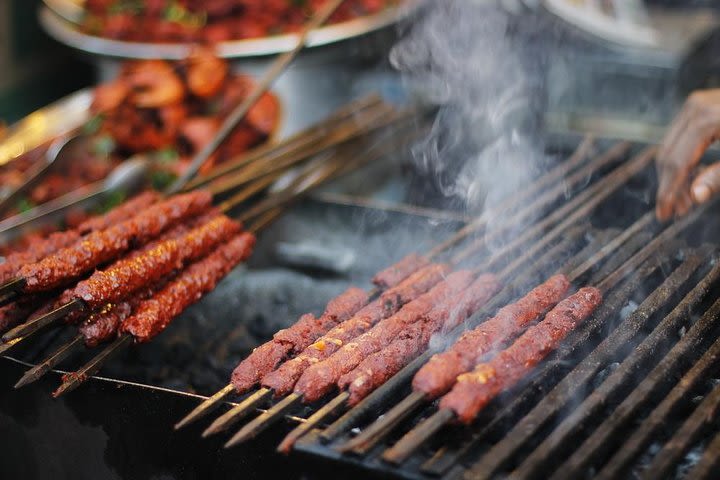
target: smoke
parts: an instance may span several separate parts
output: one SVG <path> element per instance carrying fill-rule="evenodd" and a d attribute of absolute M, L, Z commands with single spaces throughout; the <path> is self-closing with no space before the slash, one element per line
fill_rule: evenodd
<path fill-rule="evenodd" d="M 543 146 L 537 135 L 543 100 L 542 89 L 542 45 L 536 41 L 540 29 L 533 18 L 522 20 L 492 2 L 455 0 L 424 2 L 403 38 L 391 51 L 390 61 L 403 75 L 410 88 L 431 102 L 441 106 L 428 136 L 413 147 L 412 154 L 416 167 L 442 195 L 459 203 L 470 212 L 477 213 L 492 206 L 530 182 L 548 163 Z"/>

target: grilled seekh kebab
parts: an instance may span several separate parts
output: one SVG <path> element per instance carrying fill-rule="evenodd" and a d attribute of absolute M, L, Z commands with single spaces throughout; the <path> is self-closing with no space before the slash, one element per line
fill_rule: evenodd
<path fill-rule="evenodd" d="M 390 339 L 381 335 L 373 339 L 364 334 L 365 339 L 361 336 L 363 345 L 344 346 L 330 358 L 311 367 L 306 371 L 296 385 L 294 392 L 248 424 L 225 445 L 230 446 L 253 437 L 267 427 L 300 400 L 315 401 L 332 389 L 342 375 L 355 368 L 361 359 L 356 352 L 372 353 L 386 346 Z M 532 256 L 537 254 L 571 225 L 585 215 L 596 205 L 597 199 L 593 199 L 581 207 L 576 209 L 571 215 L 561 222 L 547 235 L 526 251 L 517 259 L 505 268 L 498 278 L 505 278 L 512 272 L 522 267 Z M 646 150 L 633 161 L 620 169 L 618 173 L 613 174 L 607 182 L 616 189 L 630 178 L 640 166 L 648 164 L 651 150 Z M 613 242 L 611 247 L 616 248 L 634 234 L 651 224 L 654 218 L 649 213 L 643 217 Z M 494 261 L 492 258 L 482 269 L 490 269 Z M 453 258 L 464 258 L 464 251 Z M 593 265 L 584 265 L 583 273 Z M 613 250 L 605 248 L 605 256 Z M 506 249 L 517 248 L 511 243 Z M 476 246 L 472 245 L 465 250 L 472 250 Z M 603 195 L 610 195 L 606 190 Z"/>
<path fill-rule="evenodd" d="M 402 305 L 426 290 L 439 281 L 447 273 L 446 266 L 433 264 L 427 266 L 411 275 L 408 280 L 399 283 L 385 292 L 376 300 L 360 309 L 368 301 L 365 293 L 362 304 L 358 302 L 352 314 L 345 318 L 338 318 L 334 325 L 325 324 L 321 325 L 301 337 L 302 341 L 288 342 L 289 331 L 283 329 L 273 337 L 273 341 L 285 344 L 291 344 L 295 352 L 300 354 L 282 365 L 281 369 L 288 369 L 288 376 L 296 378 L 312 363 L 312 359 L 302 354 L 308 349 L 313 347 L 312 351 L 327 355 L 358 331 L 394 313 Z M 248 371 L 245 360 L 233 371 L 232 380 L 237 392 L 248 391 L 257 381 L 251 383 L 247 381 Z M 282 387 L 278 385 L 276 391 L 276 395 L 283 395 Z M 261 377 L 264 387 L 266 380 L 267 374 Z"/>
<path fill-rule="evenodd" d="M 456 383 L 453 388 L 452 395 L 444 397 L 441 406 L 445 407 L 406 435 L 394 446 L 385 452 L 382 458 L 393 463 L 401 463 L 426 439 L 459 415 L 462 421 L 471 422 L 483 407 L 502 390 L 515 384 L 528 371 L 522 364 L 527 363 L 528 368 L 536 364 L 559 345 L 566 335 L 580 323 L 589 317 L 602 301 L 602 292 L 607 292 L 620 282 L 625 276 L 644 262 L 664 243 L 670 241 L 697 218 L 701 212 L 697 212 L 671 225 L 622 265 L 593 287 L 585 287 L 559 304 L 552 312 L 545 317 L 547 321 L 529 329 L 508 349 L 508 353 L 491 361 L 489 367 L 482 362 L 476 366 L 477 370 L 465 376 L 459 375 L 455 381 L 463 380 L 463 384 Z M 375 444 L 389 428 L 407 415 L 407 411 L 388 412 L 381 421 L 376 422 L 363 432 L 362 437 L 351 440 L 348 444 Z M 596 263 L 602 254 L 612 250 L 617 242 L 613 241 L 571 273 L 571 279 L 577 279 L 587 271 L 588 267 Z M 424 394 L 416 392 L 405 399 L 405 407 L 411 411 L 417 404 L 406 401 L 413 398 L 423 398 Z M 491 368 L 497 370 L 497 378 L 487 375 Z M 636 225 L 653 213 L 649 212 L 634 224 Z M 385 426 L 385 419 L 389 416 L 389 423 Z"/>
<path fill-rule="evenodd" d="M 233 370 L 230 384 L 202 403 L 174 427 L 179 428 L 204 416 L 218 406 L 221 399 L 233 392 L 244 393 L 251 389 L 292 353 L 300 353 L 335 327 L 358 316 L 355 322 L 364 325 L 368 325 L 379 320 L 385 312 L 389 315 L 393 312 L 384 308 L 383 302 L 379 299 L 366 306 L 371 295 L 356 287 L 352 287 L 345 292 L 329 302 L 324 314 L 317 319 L 311 314 L 305 314 L 294 324 L 274 335 L 273 339 L 258 347 Z M 397 306 L 400 301 L 407 302 L 417 290 L 423 291 L 439 280 L 438 267 L 430 265 L 428 260 L 415 254 L 410 254 L 397 263 L 378 273 L 372 282 L 387 289 L 385 297 L 391 300 L 388 307 Z M 263 388 L 254 394 L 214 423 L 219 426 L 235 418 L 239 419 L 243 411 L 249 411 L 251 407 L 271 395 L 270 389 Z M 431 275 L 422 270 L 429 268 Z"/>
<path fill-rule="evenodd" d="M 105 350 L 105 356 L 100 358 L 104 360 L 122 346 L 133 342 L 144 343 L 149 341 L 164 330 L 170 322 L 188 307 L 202 298 L 204 294 L 213 290 L 217 283 L 223 278 L 238 264 L 250 255 L 255 242 L 255 236 L 247 231 L 237 235 L 228 242 L 218 247 L 211 253 L 183 270 L 163 288 L 146 299 L 141 300 L 134 309 L 132 314 L 120 323 L 119 330 L 121 334 L 111 347 Z M 55 397 L 71 391 L 100 369 L 101 363 L 94 361 L 63 379 L 63 384 L 52 394 Z"/>
<path fill-rule="evenodd" d="M 500 309 L 494 317 L 481 325 L 489 326 L 477 337 L 486 344 L 477 353 L 478 358 L 499 345 L 502 340 L 491 335 L 503 329 L 518 331 L 537 318 L 563 298 L 571 284 L 565 275 L 558 274 L 536 287 L 519 300 Z M 352 399 L 352 406 L 381 385 L 427 348 L 430 336 L 439 329 L 435 327 L 419 334 L 427 339 L 420 341 L 412 337 L 408 341 L 417 345 L 416 350 L 409 355 L 405 353 L 403 340 L 396 340 L 388 346 L 365 360 L 355 368 L 336 380 L 340 389 L 348 388 L 350 392 L 343 395 L 345 399 Z M 429 316 L 438 315 L 437 321 L 446 333 L 456 327 L 470 315 L 487 303 L 500 289 L 500 284 L 496 277 L 484 275 L 478 278 L 475 284 L 448 301 L 445 305 L 439 304 Z M 281 450 L 287 452 L 305 429 L 291 433 L 280 445 Z M 457 305 L 470 307 L 454 318 L 449 315 L 451 308 Z M 323 380 L 316 377 L 308 370 L 309 382 L 317 382 L 323 385 Z M 451 386 L 455 376 L 452 372 L 448 374 Z"/>
<path fill-rule="evenodd" d="M 50 304 L 55 306 L 49 309 L 42 308 L 37 310 L 37 302 L 32 301 L 39 297 L 57 297 L 50 293 L 37 294 L 24 297 L 15 302 L 4 307 L 0 308 L 0 332 L 4 332 L 15 323 L 28 320 L 28 314 L 33 313 L 33 320 L 59 307 L 73 299 L 74 288 L 69 288 Z M 221 214 L 219 209 L 212 208 L 205 213 L 192 219 L 188 222 L 178 224 L 167 230 L 155 239 L 149 242 L 140 248 L 131 251 L 125 260 L 133 259 L 141 256 L 169 239 L 177 239 L 190 230 L 206 223 Z M 86 308 L 70 312 L 65 318 L 66 323 L 78 323 L 92 313 Z M 26 305 L 35 306 L 29 312 L 21 307 Z M 5 318 L 5 311 L 14 318 L 12 322 Z M 92 218 L 97 225 L 102 217 Z M 26 315 L 19 315 L 15 312 L 24 310 Z M 38 314 L 40 310 L 44 310 L 42 315 Z M 117 212 L 114 209 L 111 213 Z"/>
<path fill-rule="evenodd" d="M 418 442 L 424 441 L 448 422 L 455 418 L 466 424 L 470 424 L 485 406 L 500 393 L 515 385 L 560 344 L 565 337 L 578 325 L 590 316 L 602 302 L 602 294 L 597 287 L 584 287 L 560 302 L 537 324 L 527 329 L 513 344 L 496 355 L 489 361 L 477 364 L 471 371 L 459 375 L 451 391 L 441 398 L 438 412 L 414 428 L 383 454 L 383 460 L 393 463 L 401 463 L 417 448 Z"/>
<path fill-rule="evenodd" d="M 137 215 L 104 230 L 93 232 L 69 247 L 64 248 L 32 264 L 23 265 L 18 272 L 24 283 L 26 292 L 42 292 L 66 285 L 101 265 L 120 258 L 106 270 L 96 272 L 87 280 L 77 285 L 82 287 L 93 286 L 86 292 L 79 292 L 75 299 L 62 305 L 42 320 L 32 323 L 28 322 L 6 333 L 1 339 L 6 342 L 22 337 L 45 325 L 58 320 L 72 311 L 84 308 L 82 301 L 91 303 L 93 307 L 103 302 L 103 294 L 92 289 L 102 289 L 106 295 L 112 295 L 114 289 L 129 293 L 142 286 L 145 279 L 132 273 L 136 268 L 161 268 L 158 263 L 172 263 L 179 252 L 186 256 L 192 254 L 192 246 L 183 250 L 180 245 L 160 244 L 155 250 L 143 251 L 141 256 L 131 254 L 126 258 L 120 257 L 135 245 L 141 246 L 151 241 L 173 226 L 211 209 L 212 196 L 204 190 L 176 196 L 152 205 Z M 128 285 L 121 285 L 113 279 L 118 274 L 128 281 Z M 194 241 L 188 237 L 182 240 L 184 245 Z M 168 248 L 172 248 L 173 254 L 169 254 Z"/>
<path fill-rule="evenodd" d="M 16 278 L 19 268 L 24 265 L 35 262 L 62 249 L 70 246 L 89 233 L 105 230 L 111 226 L 128 219 L 157 201 L 160 196 L 154 192 L 144 192 L 131 199 L 107 213 L 87 220 L 74 229 L 52 233 L 45 238 L 31 243 L 24 249 L 13 252 L 6 256 L 4 263 L 0 264 L 0 285 Z"/>
<path fill-rule="evenodd" d="M 102 311 L 113 317 L 113 306 L 121 307 L 126 300 L 132 301 L 136 292 L 155 290 L 158 282 L 187 263 L 206 255 L 216 247 L 233 236 L 240 228 L 238 223 L 221 214 L 217 208 L 211 208 L 205 213 L 170 229 L 156 239 L 103 269 L 95 272 L 88 278 L 62 293 L 52 309 L 35 312 L 24 325 L 32 325 L 36 332 L 44 325 L 61 318 L 57 313 L 64 315 L 66 325 L 78 323 L 97 312 Z M 16 388 L 36 380 L 83 342 L 76 338 L 57 353 L 29 371 L 16 383 Z M 91 340 L 86 345 L 90 345 L 95 342 Z"/>
<path fill-rule="evenodd" d="M 339 378 L 338 387 L 341 391 L 347 388 L 349 394 L 337 396 L 331 403 L 342 403 L 347 396 L 347 405 L 352 406 L 388 380 L 413 359 L 421 354 L 427 347 L 433 335 L 453 328 L 483 306 L 500 290 L 501 286 L 494 275 L 485 274 L 480 276 L 464 290 L 453 296 L 449 296 L 433 306 L 430 311 L 404 329 L 401 334 L 383 349 L 367 357 L 353 370 Z M 284 453 L 288 453 L 297 439 L 309 431 L 309 427 L 296 429 L 287 436 L 277 449 Z"/>
<path fill-rule="evenodd" d="M 514 208 L 520 206 L 526 206 L 524 200 L 539 192 L 547 185 L 551 185 L 553 181 L 564 176 L 581 163 L 592 144 L 592 140 L 586 139 L 572 156 L 564 163 L 557 166 L 519 195 L 511 197 L 508 201 L 499 207 L 497 213 L 509 212 Z M 575 184 L 595 170 L 603 167 L 619 157 L 627 151 L 628 144 L 618 144 L 567 179 L 571 184 Z M 210 397 L 177 424 L 175 428 L 179 428 L 207 414 L 218 405 L 219 401 L 234 391 L 232 383 Z M 493 215 L 488 215 L 465 227 L 452 237 L 436 247 L 428 253 L 427 258 L 431 258 L 449 248 L 477 229 L 482 229 Z M 425 257 L 415 255 L 405 258 L 396 266 L 390 267 L 377 276 L 374 283 L 385 288 L 404 274 L 403 263 L 410 265 Z M 551 203 L 561 191 L 556 187 L 541 196 L 536 203 L 532 203 L 531 208 L 520 209 L 519 215 L 527 215 L 531 211 L 545 207 Z M 268 343 L 257 349 L 254 353 L 261 364 L 264 352 L 274 350 L 281 350 L 279 346 Z M 249 404 L 254 405 L 256 400 L 264 398 L 268 392 L 262 390 L 242 404 Z M 278 364 L 274 359 L 267 363 L 273 365 Z M 267 372 L 267 367 L 261 373 Z M 500 229 L 495 232 L 500 234 Z"/>
<path fill-rule="evenodd" d="M 542 321 L 526 330 L 512 345 L 501 352 L 486 363 L 480 363 L 470 372 L 459 375 L 451 391 L 442 397 L 439 404 L 440 410 L 450 409 L 462 423 L 470 424 L 478 414 L 497 394 L 515 384 L 528 373 L 544 358 L 580 323 L 589 317 L 602 302 L 602 293 L 596 287 L 583 287 L 575 293 L 558 303 L 545 317 Z"/>
<path fill-rule="evenodd" d="M 69 301 L 56 311 L 51 313 L 47 317 L 39 319 L 33 324 L 27 325 L 23 325 L 6 334 L 3 338 L 6 341 L 26 335 L 45 325 L 53 322 L 60 318 L 69 311 L 78 308 L 77 302 L 73 302 L 71 306 Z M 246 199 L 246 195 L 239 195 L 223 202 L 222 209 L 226 211 L 234 207 Z M 55 254 L 57 256 L 67 256 L 69 249 L 75 248 L 79 248 L 84 251 L 84 247 L 79 240 L 76 244 Z M 357 128 L 359 132 L 370 127 L 371 131 L 374 127 L 369 124 L 367 125 L 359 121 Z M 256 183 L 266 184 L 265 180 L 261 177 L 259 180 L 255 180 L 253 184 L 249 184 L 244 190 L 254 189 L 253 185 Z M 158 206 L 168 202 L 166 201 L 151 206 L 148 211 L 141 213 L 146 216 L 153 208 L 157 208 Z M 40 260 L 45 263 L 55 260 L 52 258 Z M 62 269 L 58 269 L 59 273 L 67 269 L 67 266 Z M 218 191 L 213 191 L 215 195 L 223 192 Z M 400 121 L 402 117 L 397 117 L 396 120 Z M 132 222 L 132 218 L 125 221 Z M 50 280 L 46 280 L 45 283 L 50 283 Z M 247 180 L 244 178 L 241 183 Z M 92 264 L 98 263 L 96 260 Z M 186 193 L 184 196 L 191 195 Z M 40 271 L 44 271 L 41 267 Z M 197 196 L 197 193 L 192 194 Z M 209 193 L 204 194 L 209 196 Z M 284 199 L 279 200 L 284 202 Z M 111 229 L 118 227 L 114 226 Z"/>
<path fill-rule="evenodd" d="M 434 286 L 448 273 L 448 266 L 439 264 L 432 264 L 412 254 L 376 276 L 374 281 L 390 287 L 375 300 L 368 304 L 369 295 L 362 290 L 354 287 L 329 303 L 325 313 L 318 322 L 309 323 L 304 320 L 310 317 L 306 314 L 292 326 L 277 333 L 272 340 L 256 349 L 236 367 L 231 378 L 231 385 L 237 392 L 246 392 L 262 380 L 264 382 L 282 360 L 293 351 L 298 355 L 286 362 L 280 367 L 288 378 L 285 382 L 290 390 L 305 368 L 324 355 L 328 355 L 348 340 L 370 328 L 379 321 L 392 315 L 404 305 Z M 216 420 L 205 435 L 223 430 L 239 420 L 257 404 L 272 395 L 272 387 L 263 383 L 263 388 Z M 352 306 L 342 310 L 342 316 L 335 313 L 334 305 Z M 357 301 L 348 302 L 346 298 L 350 292 Z M 271 356 L 268 352 L 278 352 L 284 356 Z M 277 391 L 277 395 L 285 393 Z"/>
<path fill-rule="evenodd" d="M 244 218 L 248 219 L 261 215 L 251 226 L 251 230 L 256 230 L 263 227 L 278 214 L 278 206 L 291 201 L 295 198 L 301 196 L 326 180 L 342 174 L 368 162 L 381 157 L 386 153 L 387 149 L 382 142 L 371 149 L 362 153 L 359 158 L 348 162 L 346 153 L 339 150 L 333 161 L 309 165 L 300 175 L 296 175 L 284 191 L 278 195 L 282 195 L 282 201 L 279 202 L 272 198 L 262 202 L 252 209 L 254 215 L 243 214 Z M 80 371 L 78 375 L 68 379 L 68 385 L 63 385 L 58 392 L 69 391 L 84 380 L 90 372 L 97 371 L 102 362 L 120 348 L 129 343 L 125 337 L 121 338 L 108 347 Z M 55 362 L 54 358 L 65 356 L 63 352 L 71 346 L 66 345 L 50 358 L 37 367 L 42 369 L 41 374 L 48 369 L 47 364 Z M 229 209 L 233 207 L 233 202 L 226 202 L 221 209 Z M 71 345 L 77 345 L 81 343 L 78 337 L 71 341 Z M 392 140 L 393 146 L 398 142 L 395 136 Z M 26 376 L 32 376 L 34 372 L 30 371 Z M 111 322 L 107 326 L 112 326 L 112 319 L 107 319 Z M 26 382 L 24 376 L 20 383 Z M 292 192 L 292 196 L 285 193 Z M 108 333 L 103 330 L 103 334 Z"/>
<path fill-rule="evenodd" d="M 80 322 L 99 309 L 107 311 L 109 307 L 130 297 L 138 291 L 151 289 L 153 285 L 185 264 L 206 255 L 216 247 L 233 236 L 240 228 L 239 224 L 220 214 L 216 208 L 207 213 L 199 216 L 186 224 L 178 225 L 171 229 L 154 241 L 135 251 L 104 269 L 96 271 L 88 278 L 60 295 L 53 311 L 65 313 L 65 323 L 72 324 Z M 46 369 L 36 367 L 30 376 L 25 375 L 17 385 L 18 387 L 38 378 Z M 58 318 L 48 315 L 37 315 L 25 324 L 38 328 L 43 319 L 47 321 Z M 72 350 L 63 349 L 63 355 L 58 358 L 54 356 L 52 362 L 43 362 L 43 366 L 60 360 Z"/>
<path fill-rule="evenodd" d="M 66 247 L 59 249 L 35 262 L 21 265 L 17 270 L 17 283 L 22 293 L 36 293 L 50 290 L 67 284 L 102 264 L 115 259 L 135 246 L 142 245 L 161 234 L 164 230 L 174 225 L 206 210 L 211 206 L 212 195 L 204 191 L 178 195 L 151 205 L 144 210 L 119 223 L 100 230 L 95 230 Z M 4 339 L 9 341 L 14 337 Z"/>
<path fill-rule="evenodd" d="M 385 346 L 402 331 L 432 309 L 437 304 L 465 289 L 473 280 L 475 274 L 468 270 L 460 270 L 449 274 L 444 280 L 435 283 L 433 287 L 404 305 L 394 314 L 379 321 L 373 326 L 343 345 L 333 354 L 307 369 L 295 384 L 293 392 L 269 410 L 243 427 L 226 445 L 228 447 L 254 436 L 280 417 L 282 413 L 299 401 L 312 402 L 319 399 L 332 389 L 342 374 L 346 373 L 359 364 L 363 358 Z M 307 373 L 311 373 L 310 382 Z M 318 377 L 320 381 L 312 381 Z"/>

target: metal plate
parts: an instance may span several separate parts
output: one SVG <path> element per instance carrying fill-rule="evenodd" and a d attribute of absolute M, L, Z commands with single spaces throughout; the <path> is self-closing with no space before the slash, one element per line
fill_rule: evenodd
<path fill-rule="evenodd" d="M 111 39 L 90 35 L 81 31 L 77 25 L 65 17 L 74 17 L 73 10 L 79 8 L 76 1 L 68 0 L 46 0 L 47 7 L 39 9 L 39 19 L 41 24 L 50 35 L 60 42 L 87 53 L 112 57 L 148 59 L 155 58 L 174 60 L 185 58 L 192 47 L 192 43 L 151 43 L 131 42 Z M 408 9 L 404 8 L 391 8 L 375 15 L 363 17 L 317 29 L 309 35 L 307 46 L 311 48 L 332 44 L 374 32 L 395 23 Z M 292 33 L 270 37 L 222 42 L 215 45 L 218 55 L 225 58 L 237 58 L 270 55 L 288 51 L 295 47 L 298 36 Z"/>

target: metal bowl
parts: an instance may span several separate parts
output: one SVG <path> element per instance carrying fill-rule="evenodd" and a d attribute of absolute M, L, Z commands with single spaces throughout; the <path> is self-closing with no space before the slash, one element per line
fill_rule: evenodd
<path fill-rule="evenodd" d="M 382 90 L 394 92 L 401 88 L 392 74 L 388 75 L 384 60 L 389 48 L 396 40 L 395 22 L 410 12 L 410 7 L 400 7 L 372 16 L 364 17 L 315 30 L 308 39 L 308 46 L 273 85 L 273 91 L 279 97 L 283 110 L 282 121 L 277 138 L 284 138 L 324 118 L 336 108 L 354 98 L 370 91 Z M 173 60 L 185 58 L 190 50 L 191 44 L 134 43 L 108 39 L 89 35 L 80 31 L 77 25 L 45 6 L 38 11 L 40 23 L 52 37 L 88 56 L 95 65 L 100 83 L 114 78 L 123 60 L 154 58 Z M 293 49 L 297 36 L 291 34 L 265 38 L 217 43 L 218 54 L 231 60 L 234 69 L 258 77 L 265 73 L 276 54 Z M 74 0 L 45 0 L 71 6 Z"/>
<path fill-rule="evenodd" d="M 62 43 L 85 52 L 102 56 L 139 59 L 156 58 L 175 60 L 185 58 L 192 47 L 193 43 L 167 43 L 133 42 L 111 39 L 87 34 L 80 29 L 78 23 L 82 17 L 83 8 L 75 0 L 44 0 L 47 7 L 40 10 L 39 17 L 41 24 L 50 35 Z M 391 8 L 374 15 L 366 16 L 320 28 L 312 32 L 308 38 L 307 47 L 312 48 L 338 43 L 380 30 L 396 22 L 406 9 L 402 8 Z M 216 44 L 218 55 L 227 58 L 236 58 L 271 55 L 291 50 L 297 42 L 297 34 L 284 34 L 275 36 L 222 42 Z"/>

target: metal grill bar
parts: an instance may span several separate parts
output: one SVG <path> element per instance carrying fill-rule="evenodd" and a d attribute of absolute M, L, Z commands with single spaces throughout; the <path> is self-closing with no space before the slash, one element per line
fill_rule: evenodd
<path fill-rule="evenodd" d="M 699 345 L 707 333 L 708 324 L 716 321 L 716 317 L 707 322 L 708 312 L 687 332 L 673 349 L 614 411 L 611 415 L 560 469 L 569 472 L 578 471 L 602 460 L 616 444 L 612 445 L 624 431 L 623 428 L 635 421 L 640 410 L 657 398 L 657 390 L 675 377 L 667 375 L 669 363 L 673 363 L 673 357 L 681 358 L 692 353 L 692 349 Z M 681 378 L 670 392 L 607 462 L 597 476 L 597 480 L 611 480 L 620 477 L 651 442 L 665 425 L 667 420 L 676 414 L 681 405 L 689 400 L 688 396 L 720 366 L 720 340 L 719 338 L 691 369 Z"/>
<path fill-rule="evenodd" d="M 708 432 L 711 426 L 716 424 L 720 413 L 720 386 L 716 386 L 704 399 L 692 414 L 655 457 L 653 461 L 643 475 L 643 480 L 651 480 L 661 478 L 666 478 L 669 473 L 676 465 L 681 458 L 704 433 Z M 712 316 L 715 321 L 720 317 L 720 299 L 712 307 Z"/>
<path fill-rule="evenodd" d="M 711 441 L 697 465 L 692 469 L 687 477 L 696 480 L 703 480 L 715 478 L 720 467 L 720 432 Z"/>
<path fill-rule="evenodd" d="M 620 166 L 585 190 L 580 193 L 571 201 L 559 208 L 532 227 L 526 230 L 506 247 L 508 250 L 520 248 L 523 244 L 540 235 L 553 224 L 561 222 L 554 228 L 558 229 L 566 228 L 581 219 L 586 217 L 591 211 L 634 176 L 648 166 L 654 156 L 656 148 L 647 148 L 628 162 Z M 454 257 L 454 261 L 459 262 L 476 253 L 477 249 L 469 248 Z"/>
<path fill-rule="evenodd" d="M 597 388 L 569 415 L 553 431 L 526 459 L 514 473 L 520 478 L 533 478 L 542 470 L 546 471 L 557 457 L 568 450 L 568 445 L 577 445 L 581 438 L 583 428 L 588 428 L 601 418 L 602 409 L 614 402 L 630 388 L 635 377 L 652 358 L 657 353 L 663 351 L 663 346 L 669 341 L 668 332 L 675 331 L 689 318 L 689 313 L 704 298 L 720 276 L 720 267 L 716 266 L 657 326 L 650 335 L 643 340 L 611 375 Z M 669 382 L 668 375 L 679 368 L 678 364 L 683 362 L 704 336 L 686 336 L 683 343 L 686 348 L 667 356 L 662 363 L 665 367 L 665 379 Z M 553 479 L 557 480 L 579 471 L 575 469 L 561 468 Z M 711 249 L 703 248 L 695 255 L 699 258 L 708 258 Z M 708 330 L 702 330 L 706 336 Z"/>
<path fill-rule="evenodd" d="M 690 283 L 695 272 L 703 265 L 704 259 L 697 255 L 691 255 L 629 316 L 589 355 L 570 373 L 527 415 L 509 432 L 505 438 L 491 448 L 468 472 L 475 478 L 489 478 L 509 464 L 523 448 L 527 448 L 531 442 L 560 412 L 571 400 L 577 391 L 590 383 L 597 373 L 609 363 L 618 354 L 631 345 L 640 330 L 646 327 L 652 317 L 673 298 L 685 286 Z"/>

